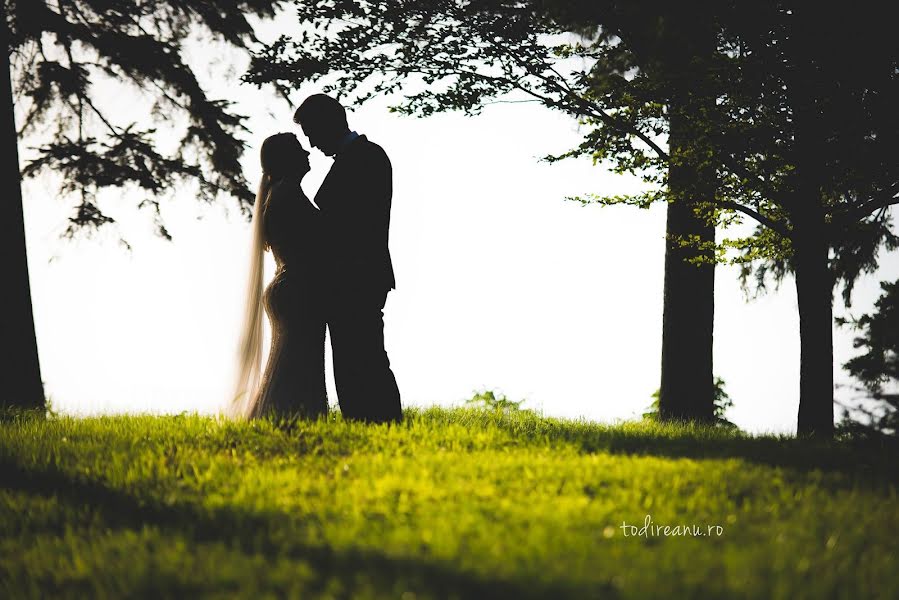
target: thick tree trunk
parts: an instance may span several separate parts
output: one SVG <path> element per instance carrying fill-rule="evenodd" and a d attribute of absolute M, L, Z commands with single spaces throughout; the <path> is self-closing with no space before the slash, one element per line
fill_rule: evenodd
<path fill-rule="evenodd" d="M 3 168 L 7 189 L 5 200 L 8 208 L 0 221 L 0 237 L 3 241 L 2 259 L 5 265 L 5 294 L 2 342 L 3 347 L 2 372 L 3 389 L 0 393 L 0 407 L 45 408 L 45 399 L 41 377 L 32 309 L 24 231 L 24 223 L 19 165 L 9 62 L 6 60 L 0 92 L 4 104 L 2 108 L 2 137 L 6 158 Z M 8 36 L 5 17 L 0 27 L 3 47 L 8 49 Z"/>
<path fill-rule="evenodd" d="M 799 436 L 813 435 L 831 437 L 834 431 L 833 393 L 834 389 L 833 358 L 833 314 L 832 309 L 833 279 L 828 267 L 828 244 L 823 232 L 824 226 L 823 211 L 819 211 L 810 219 L 797 220 L 794 232 L 794 254 L 797 297 L 800 322 L 801 351 L 800 366 L 800 395 L 797 430 Z"/>
<path fill-rule="evenodd" d="M 833 326 L 832 302 L 834 282 L 829 263 L 829 241 L 826 235 L 825 210 L 820 199 L 821 161 L 816 143 L 820 143 L 820 133 L 814 126 L 813 104 L 809 102 L 798 107 L 794 114 L 797 128 L 797 146 L 796 201 L 791 210 L 793 257 L 800 325 L 800 395 L 796 435 L 831 437 L 834 431 Z"/>
<path fill-rule="evenodd" d="M 673 160 L 669 168 L 669 191 L 675 201 L 668 203 L 666 231 L 667 237 L 665 259 L 661 380 L 659 403 L 660 418 L 667 420 L 687 420 L 710 422 L 714 420 L 713 345 L 714 303 L 714 263 L 693 265 L 688 260 L 703 255 L 711 257 L 710 250 L 683 246 L 676 240 L 689 238 L 713 245 L 715 238 L 714 226 L 708 224 L 694 210 L 696 202 L 712 198 L 703 196 L 702 189 L 714 194 L 714 176 L 690 160 L 682 162 Z M 681 114 L 679 110 L 671 110 L 669 147 L 676 156 L 690 127 L 684 121 L 690 117 Z"/>
<path fill-rule="evenodd" d="M 832 305 L 834 281 L 830 272 L 829 249 L 822 193 L 827 167 L 823 154 L 826 143 L 826 133 L 820 117 L 820 103 L 830 83 L 824 79 L 818 63 L 821 43 L 817 37 L 821 28 L 818 20 L 822 14 L 817 7 L 808 6 L 795 12 L 794 31 L 789 40 L 794 66 L 786 75 L 791 104 L 795 139 L 795 172 L 793 176 L 795 199 L 789 207 L 793 230 L 793 265 L 796 279 L 797 299 L 800 321 L 800 397 L 796 435 L 833 436 L 833 324 Z"/>
<path fill-rule="evenodd" d="M 716 171 L 703 150 L 707 139 L 708 119 L 716 101 L 710 92 L 708 60 L 716 51 L 716 31 L 711 21 L 675 11 L 667 17 L 673 34 L 665 37 L 662 70 L 671 82 L 671 94 L 668 105 L 669 133 L 668 191 L 671 199 L 667 211 L 661 376 L 659 411 L 662 419 L 714 422 L 713 334 L 714 318 L 714 258 L 715 228 L 708 221 L 708 210 L 697 212 L 697 208 L 714 200 L 717 186 Z M 698 258 L 706 259 L 700 265 L 688 261 Z M 692 240 L 691 246 L 684 246 L 679 240 Z"/>

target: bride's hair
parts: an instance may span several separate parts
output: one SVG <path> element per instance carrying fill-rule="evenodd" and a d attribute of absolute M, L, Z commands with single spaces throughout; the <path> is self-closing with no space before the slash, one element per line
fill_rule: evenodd
<path fill-rule="evenodd" d="M 268 247 L 264 225 L 264 215 L 276 181 L 289 172 L 291 152 L 288 144 L 299 144 L 293 133 L 280 133 L 269 137 L 263 142 L 260 152 L 260 159 L 263 171 L 253 209 L 252 230 L 245 309 L 238 349 L 237 378 L 232 397 L 226 411 L 227 416 L 237 419 L 251 419 L 260 413 L 258 393 L 262 375 L 263 331 L 263 284 L 264 252 Z"/>

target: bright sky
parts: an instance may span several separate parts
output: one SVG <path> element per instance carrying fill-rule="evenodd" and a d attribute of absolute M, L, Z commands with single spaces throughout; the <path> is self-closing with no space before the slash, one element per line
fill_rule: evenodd
<path fill-rule="evenodd" d="M 633 178 L 614 175 L 585 159 L 547 165 L 537 158 L 576 146 L 581 136 L 573 119 L 532 104 L 492 105 L 476 118 L 451 113 L 424 119 L 394 116 L 380 100 L 349 114 L 350 126 L 384 147 L 394 166 L 394 192 L 390 241 L 398 283 L 385 308 L 387 347 L 405 406 L 455 405 L 482 389 L 493 389 L 548 415 L 607 421 L 639 417 L 659 383 L 665 207 L 649 209 L 584 207 L 562 199 L 569 194 L 634 192 L 642 184 Z M 59 240 L 73 203 L 56 197 L 53 176 L 25 183 L 26 237 L 42 375 L 54 409 L 73 414 L 215 412 L 227 398 L 243 294 L 249 226 L 232 203 L 202 206 L 189 190 L 179 190 L 161 204 L 173 243 L 154 237 L 149 213 L 136 212 L 140 196 L 129 190 L 103 193 L 101 208 L 120 221 L 119 227 L 84 241 Z M 734 268 L 717 268 L 714 364 L 735 404 L 727 416 L 747 431 L 794 432 L 798 406 L 799 340 L 794 283 L 789 278 L 778 291 L 746 304 Z M 214 95 L 230 97 L 250 119 L 245 171 L 253 186 L 259 180 L 258 149 L 266 135 L 293 130 L 308 149 L 307 140 L 291 121 L 292 109 L 266 92 L 238 84 L 227 68 L 234 55 L 197 47 L 191 60 Z M 881 272 L 858 283 L 852 314 L 871 310 L 881 280 L 899 278 L 899 257 L 883 257 Z M 140 118 L 153 99 L 110 87 L 106 101 L 125 117 Z M 835 328 L 835 371 L 838 383 L 852 383 L 839 366 L 853 355 L 851 331 Z M 332 161 L 312 150 L 312 170 L 302 185 L 311 198 Z M 117 245 L 120 234 L 134 246 L 130 254 Z M 313 86 L 296 95 L 294 102 L 319 90 Z M 336 400 L 329 363 L 328 380 L 332 403 Z M 852 392 L 840 389 L 837 398 L 852 398 Z M 848 314 L 837 299 L 835 314 Z"/>

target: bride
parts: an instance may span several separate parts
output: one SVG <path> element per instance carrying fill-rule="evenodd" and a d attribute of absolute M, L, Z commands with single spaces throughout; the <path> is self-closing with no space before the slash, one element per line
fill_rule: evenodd
<path fill-rule="evenodd" d="M 328 402 L 325 385 L 324 358 L 325 323 L 321 305 L 320 238 L 319 213 L 301 190 L 300 181 L 310 168 L 307 153 L 293 133 L 280 133 L 265 139 L 260 152 L 262 176 L 253 212 L 251 259 L 246 309 L 239 349 L 238 378 L 235 394 L 226 410 L 228 416 L 239 419 L 251 419 L 266 415 L 315 417 L 327 414 Z M 271 324 L 271 345 L 265 371 L 261 369 L 262 358 L 263 306 Z M 276 262 L 276 272 L 268 286 L 262 292 L 263 258 L 265 250 L 271 250 Z"/>

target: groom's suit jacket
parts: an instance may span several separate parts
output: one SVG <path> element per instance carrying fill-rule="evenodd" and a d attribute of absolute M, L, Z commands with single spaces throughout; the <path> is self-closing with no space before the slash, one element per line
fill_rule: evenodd
<path fill-rule="evenodd" d="M 323 255 L 328 282 L 337 289 L 367 290 L 385 292 L 395 287 L 395 278 L 388 246 L 388 235 L 392 194 L 392 168 L 389 158 L 380 146 L 368 140 L 365 135 L 360 135 L 340 151 L 315 197 L 315 203 L 319 206 L 324 237 Z"/>

